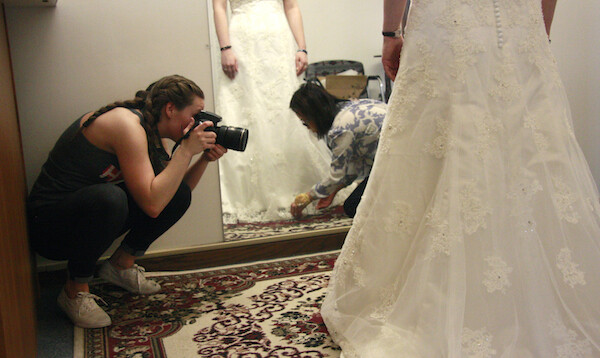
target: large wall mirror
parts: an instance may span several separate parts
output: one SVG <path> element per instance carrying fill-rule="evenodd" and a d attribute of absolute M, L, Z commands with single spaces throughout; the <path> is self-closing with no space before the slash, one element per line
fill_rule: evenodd
<path fill-rule="evenodd" d="M 239 87 L 224 95 L 219 89 L 224 81 L 228 81 L 221 68 L 221 51 L 215 28 L 212 0 L 207 0 L 208 9 L 213 85 L 216 109 L 223 118 L 221 125 L 239 125 L 247 119 L 261 121 L 273 116 L 273 111 L 279 111 L 277 117 L 260 130 L 251 130 L 247 150 L 243 153 L 231 151 L 226 156 L 235 163 L 228 166 L 220 161 L 220 172 L 224 241 L 233 241 L 274 236 L 288 236 L 303 237 L 321 234 L 347 231 L 352 220 L 344 215 L 340 205 L 352 188 L 340 191 L 332 206 L 317 211 L 312 203 L 301 218 L 292 218 L 288 211 L 294 197 L 289 188 L 286 194 L 284 187 L 294 187 L 294 180 L 304 181 L 296 186 L 297 192 L 307 191 L 319 180 L 301 179 L 305 174 L 314 178 L 328 170 L 328 159 L 319 158 L 305 161 L 299 153 L 307 147 L 317 155 L 327 155 L 327 147 L 323 140 L 318 140 L 309 133 L 286 105 L 291 98 L 276 98 L 279 94 L 277 89 L 286 79 L 264 77 L 276 77 L 277 54 L 264 54 L 265 66 L 273 66 L 273 75 L 268 68 L 267 73 L 255 74 L 251 79 L 238 77 L 233 81 L 241 81 Z M 366 75 L 383 75 L 380 57 L 382 41 L 380 32 L 383 12 L 383 2 L 370 2 L 359 0 L 297 0 L 302 16 L 309 63 L 327 60 L 349 60 L 361 62 Z M 257 27 L 270 27 L 283 26 L 271 12 L 282 4 L 282 0 L 229 0 L 226 5 L 231 27 L 232 3 L 237 8 L 253 1 L 261 3 L 261 11 L 265 12 L 262 23 L 241 23 L 240 17 L 235 20 L 245 28 L 236 31 L 252 32 Z M 251 96 L 253 91 L 273 94 L 258 96 L 249 106 L 238 103 L 237 96 Z M 274 145 L 260 153 L 251 154 L 253 145 L 264 145 L 263 141 L 277 141 L 281 144 Z M 318 170 L 309 165 L 299 168 L 294 163 L 313 161 Z M 229 117 L 238 115 L 245 117 L 233 124 L 228 121 Z M 269 86 L 269 82 L 276 88 L 270 92 L 256 87 Z M 280 126 L 281 121 L 294 121 L 293 125 L 284 125 Z M 298 80 L 300 84 L 306 79 L 303 73 Z M 279 188 L 283 194 L 274 194 Z M 261 41 L 271 41 L 269 37 Z M 246 70 L 240 66 L 239 72 Z"/>

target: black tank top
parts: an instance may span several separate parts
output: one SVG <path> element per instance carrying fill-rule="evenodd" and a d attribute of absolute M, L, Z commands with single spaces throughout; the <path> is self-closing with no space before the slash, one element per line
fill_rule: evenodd
<path fill-rule="evenodd" d="M 91 144 L 79 129 L 81 116 L 64 131 L 49 154 L 47 160 L 44 164 L 38 177 L 34 184 L 28 199 L 28 209 L 34 209 L 60 201 L 68 194 L 90 185 L 105 183 L 118 183 L 123 181 L 118 160 L 116 155 L 103 150 Z M 140 121 L 144 121 L 142 115 L 134 110 L 130 110 L 140 117 Z"/>

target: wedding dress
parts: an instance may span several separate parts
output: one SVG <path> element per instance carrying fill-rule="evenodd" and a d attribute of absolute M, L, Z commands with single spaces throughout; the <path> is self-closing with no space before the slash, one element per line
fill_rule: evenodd
<path fill-rule="evenodd" d="M 229 24 L 230 41 L 238 63 L 239 71 L 232 81 L 222 71 L 218 71 L 216 103 L 216 112 L 223 117 L 223 125 L 242 127 L 249 129 L 249 138 L 245 152 L 230 152 L 219 160 L 222 205 L 225 223 L 234 223 L 238 221 L 269 221 L 291 218 L 290 206 L 297 194 L 307 191 L 327 173 L 331 156 L 324 142 L 311 135 L 294 113 L 289 108 L 290 99 L 301 83 L 295 72 L 295 56 L 297 47 L 284 13 L 282 0 L 230 0 L 231 14 Z"/>
<path fill-rule="evenodd" d="M 321 312 L 329 330 L 347 358 L 388 357 L 468 357 L 545 358 L 600 357 L 600 208 L 598 191 L 574 134 L 568 101 L 546 35 L 539 0 L 412 0 L 398 73 L 370 179 L 347 239 L 336 264 Z"/>

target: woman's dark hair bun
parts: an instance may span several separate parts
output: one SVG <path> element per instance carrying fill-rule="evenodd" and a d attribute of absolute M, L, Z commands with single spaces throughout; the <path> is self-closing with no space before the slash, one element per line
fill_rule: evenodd
<path fill-rule="evenodd" d="M 148 90 L 140 90 L 136 92 L 135 97 L 145 99 L 147 96 L 149 92 Z"/>

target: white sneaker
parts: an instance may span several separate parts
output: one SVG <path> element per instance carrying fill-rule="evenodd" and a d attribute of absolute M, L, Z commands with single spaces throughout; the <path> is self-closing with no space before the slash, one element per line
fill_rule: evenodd
<path fill-rule="evenodd" d="M 106 304 L 101 298 L 88 292 L 78 292 L 76 297 L 72 299 L 68 297 L 63 288 L 57 299 L 58 306 L 63 310 L 76 326 L 84 328 L 99 328 L 111 325 L 111 319 L 107 313 L 97 305 L 96 300 L 100 300 Z"/>
<path fill-rule="evenodd" d="M 99 276 L 108 282 L 121 287 L 133 293 L 150 294 L 158 292 L 161 288 L 160 284 L 152 280 L 147 280 L 144 274 L 145 269 L 139 265 L 135 264 L 130 268 L 122 270 L 116 268 L 108 261 L 106 261 L 101 267 L 99 271 Z"/>

